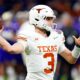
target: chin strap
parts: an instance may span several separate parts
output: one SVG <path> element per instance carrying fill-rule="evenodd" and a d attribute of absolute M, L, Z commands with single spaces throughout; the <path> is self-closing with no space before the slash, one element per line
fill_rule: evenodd
<path fill-rule="evenodd" d="M 47 26 L 47 25 L 44 20 L 42 21 L 37 21 L 39 22 L 35 25 L 42 29 L 44 29 L 48 31 L 52 30 L 51 29 L 51 27 Z"/>

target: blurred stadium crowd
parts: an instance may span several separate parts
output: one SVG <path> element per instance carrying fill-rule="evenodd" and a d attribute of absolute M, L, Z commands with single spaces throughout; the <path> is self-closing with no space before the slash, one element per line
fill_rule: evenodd
<path fill-rule="evenodd" d="M 10 42 L 10 44 L 12 44 L 16 42 L 16 35 L 22 24 L 26 21 L 28 21 L 28 12 L 34 5 L 41 4 L 45 4 L 51 6 L 51 7 L 54 11 L 57 18 L 55 21 L 57 24 L 58 25 L 53 28 L 56 29 L 60 29 L 64 32 L 65 40 L 66 38 L 65 43 L 66 47 L 70 49 L 71 51 L 74 47 L 75 43 L 73 38 L 72 37 L 74 34 L 77 38 L 78 37 L 80 36 L 80 0 L 0 0 L 0 26 L 3 26 L 4 28 L 2 33 L 1 34 L 4 38 Z M 5 51 L 4 50 L 0 48 L 0 80 L 24 80 L 27 73 L 25 66 L 23 58 L 25 58 L 20 54 L 14 55 L 16 54 L 10 54 Z M 64 59 L 59 56 L 58 59 L 57 69 L 55 75 L 55 79 L 53 80 L 80 80 L 80 57 L 77 61 L 75 65 L 70 64 L 65 61 Z"/>

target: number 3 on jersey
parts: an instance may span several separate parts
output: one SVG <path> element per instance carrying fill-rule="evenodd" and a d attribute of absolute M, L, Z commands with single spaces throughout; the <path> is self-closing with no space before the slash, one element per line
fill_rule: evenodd
<path fill-rule="evenodd" d="M 44 72 L 48 74 L 52 72 L 53 72 L 54 68 L 54 54 L 52 53 L 46 53 L 42 56 L 45 58 L 46 58 L 50 57 L 51 59 L 52 60 L 48 62 L 48 65 L 51 66 L 51 69 L 49 69 L 45 68 L 44 71 Z"/>

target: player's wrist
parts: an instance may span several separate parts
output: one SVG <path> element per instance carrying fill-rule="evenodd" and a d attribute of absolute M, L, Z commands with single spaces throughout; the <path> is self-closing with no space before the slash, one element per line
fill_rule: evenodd
<path fill-rule="evenodd" d="M 75 58 L 79 58 L 80 54 L 80 47 L 75 46 L 72 52 L 72 56 Z"/>

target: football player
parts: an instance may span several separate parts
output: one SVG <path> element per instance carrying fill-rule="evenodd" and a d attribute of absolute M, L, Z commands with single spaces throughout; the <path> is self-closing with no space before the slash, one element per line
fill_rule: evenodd
<path fill-rule="evenodd" d="M 30 10 L 29 15 L 29 23 L 24 23 L 18 33 L 17 42 L 15 44 L 11 45 L 2 37 L 0 35 L 0 44 L 3 49 L 11 53 L 23 53 L 24 57 L 25 55 L 25 60 L 28 73 L 27 72 L 27 76 L 25 80 L 53 80 L 55 71 L 56 69 L 57 60 L 57 56 L 58 54 L 60 55 L 67 61 L 71 64 L 74 64 L 78 58 L 80 54 L 80 37 L 78 38 L 77 39 L 74 35 L 73 37 L 75 41 L 76 44 L 73 50 L 73 51 L 68 50 L 65 46 L 64 43 L 65 39 L 64 38 L 63 33 L 62 31 L 52 30 L 51 25 L 52 27 L 54 23 L 53 23 L 55 18 L 57 17 L 54 14 L 53 10 L 49 7 L 45 5 L 38 5 L 34 7 Z"/>

